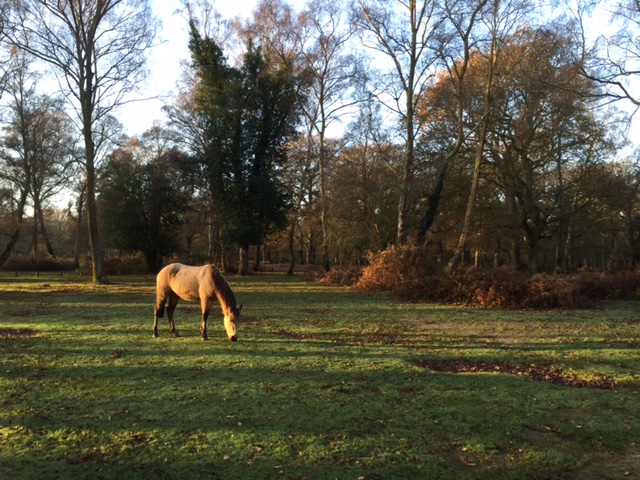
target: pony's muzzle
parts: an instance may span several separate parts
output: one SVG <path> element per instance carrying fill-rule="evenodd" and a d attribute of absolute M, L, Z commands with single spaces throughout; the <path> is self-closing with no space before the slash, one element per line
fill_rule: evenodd
<path fill-rule="evenodd" d="M 238 336 L 236 335 L 229 337 L 229 340 L 234 342 L 238 340 Z"/>

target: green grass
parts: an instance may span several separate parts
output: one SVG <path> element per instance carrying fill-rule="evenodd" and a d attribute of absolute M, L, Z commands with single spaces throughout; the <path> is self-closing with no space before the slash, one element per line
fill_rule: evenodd
<path fill-rule="evenodd" d="M 228 278 L 244 307 L 238 342 L 227 342 L 218 308 L 210 320 L 208 343 L 199 339 L 199 306 L 180 302 L 175 316 L 181 338 L 170 337 L 166 320 L 159 327 L 160 338 L 152 339 L 153 277 L 113 277 L 109 285 L 92 286 L 77 277 L 0 275 L 0 450 L 0 478 L 41 479 L 45 478 L 290 479 L 573 479 L 640 478 L 640 305 L 632 302 L 612 304 L 591 310 L 557 311 L 492 311 L 399 302 L 390 298 L 308 283 L 278 273 Z M 522 365 L 552 366 L 586 380 L 613 377 L 617 382 L 615 389 L 571 388 L 500 373 L 443 373 L 421 368 L 417 361 L 462 359 Z"/>

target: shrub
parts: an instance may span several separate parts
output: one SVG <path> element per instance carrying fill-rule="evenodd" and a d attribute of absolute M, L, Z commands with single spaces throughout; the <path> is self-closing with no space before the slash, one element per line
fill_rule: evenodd
<path fill-rule="evenodd" d="M 595 302 L 605 300 L 631 299 L 635 297 L 636 290 L 640 284 L 640 272 L 619 272 L 615 273 L 597 272 L 580 272 L 573 274 L 537 274 L 532 276 L 527 283 L 527 296 L 522 306 L 541 308 L 582 308 L 590 306 Z"/>
<path fill-rule="evenodd" d="M 409 299 L 417 290 L 426 293 L 433 291 L 440 291 L 442 287 L 440 283 L 439 267 L 432 263 L 429 256 L 424 254 L 423 249 L 413 246 L 407 246 L 400 249 L 392 246 L 378 253 L 370 253 L 368 257 L 370 263 L 363 269 L 361 277 L 355 285 L 358 290 L 371 291 L 382 290 L 392 292 Z"/>
<path fill-rule="evenodd" d="M 471 270 L 465 274 L 458 276 L 461 277 L 460 283 L 466 283 L 466 290 L 472 292 L 468 300 L 467 304 L 483 308 L 511 308 L 520 306 L 526 293 L 526 288 L 521 276 L 512 270 L 505 268 L 496 268 L 498 269 L 480 270 Z"/>
<path fill-rule="evenodd" d="M 5 263 L 2 267 L 2 271 L 16 271 L 39 272 L 47 272 L 70 271 L 74 271 L 73 261 L 68 259 L 61 259 L 50 257 L 36 257 L 29 255 L 12 255 Z"/>
<path fill-rule="evenodd" d="M 362 275 L 363 268 L 356 265 L 341 269 L 333 268 L 328 272 L 321 274 L 316 273 L 316 282 L 322 284 L 331 284 L 345 286 L 351 286 L 357 284 Z"/>
<path fill-rule="evenodd" d="M 192 265 L 196 266 L 203 265 L 207 263 L 211 263 L 214 261 L 210 255 L 191 253 L 185 254 L 166 260 L 165 264 L 176 262 L 182 263 L 188 265 Z"/>
<path fill-rule="evenodd" d="M 519 304 L 523 295 L 523 280 L 517 274 L 506 269 L 476 270 L 471 268 L 469 271 L 452 274 L 446 274 L 441 271 L 437 273 L 430 273 L 413 279 L 396 292 L 404 299 L 418 301 L 430 301 L 449 304 L 459 304 L 484 308 L 512 308 Z"/>
<path fill-rule="evenodd" d="M 414 247 L 397 248 L 392 246 L 387 250 L 369 255 L 369 265 L 363 269 L 360 276 L 334 273 L 325 276 L 322 281 L 343 284 L 350 282 L 361 291 L 387 291 L 409 301 L 429 301 L 450 304 L 459 304 L 482 308 L 585 308 L 598 301 L 634 298 L 640 282 L 640 272 L 605 273 L 601 272 L 581 272 L 572 274 L 548 273 L 536 274 L 529 277 L 506 268 L 476 269 L 446 274 L 436 265 L 431 264 L 424 260 L 427 256 Z"/>
<path fill-rule="evenodd" d="M 142 253 L 138 253 L 131 255 L 108 257 L 104 259 L 103 266 L 104 275 L 118 275 L 141 274 L 149 273 L 148 267 L 146 259 Z M 92 275 L 92 265 L 91 260 L 89 257 L 84 263 L 81 269 L 81 273 L 84 275 Z"/>
<path fill-rule="evenodd" d="M 543 274 L 532 275 L 527 284 L 527 295 L 523 303 L 525 307 L 544 308 L 572 308 L 583 307 L 587 305 L 587 299 L 581 293 L 580 279 L 573 275 L 551 274 Z"/>
<path fill-rule="evenodd" d="M 104 264 L 104 270 L 106 275 L 144 274 L 149 272 L 149 268 L 146 259 L 142 253 L 137 253 L 132 255 L 106 258 Z"/>
<path fill-rule="evenodd" d="M 369 265 L 365 267 L 356 285 L 358 289 L 365 291 L 396 291 L 401 287 L 403 283 L 409 279 L 408 275 L 406 257 L 401 249 L 392 246 L 378 253 L 369 253 Z"/>

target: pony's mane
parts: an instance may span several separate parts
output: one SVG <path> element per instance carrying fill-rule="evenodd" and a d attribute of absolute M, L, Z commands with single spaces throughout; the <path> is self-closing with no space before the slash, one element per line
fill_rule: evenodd
<path fill-rule="evenodd" d="M 225 310 L 230 309 L 236 309 L 236 300 L 234 292 L 227 281 L 218 269 L 218 268 L 212 265 L 212 276 L 215 292 L 221 305 Z"/>

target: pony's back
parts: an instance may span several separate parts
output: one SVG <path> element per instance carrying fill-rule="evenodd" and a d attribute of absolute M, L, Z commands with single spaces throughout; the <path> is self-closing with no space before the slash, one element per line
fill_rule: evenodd
<path fill-rule="evenodd" d="M 207 274 L 211 267 L 210 265 L 198 266 L 189 266 L 178 263 L 174 263 L 168 265 L 162 269 L 158 275 L 158 281 L 157 286 L 158 290 L 162 289 L 164 291 L 170 290 L 184 300 L 189 301 L 196 301 L 200 300 L 202 288 L 212 281 L 207 282 Z M 203 292 L 208 295 L 210 292 Z"/>

